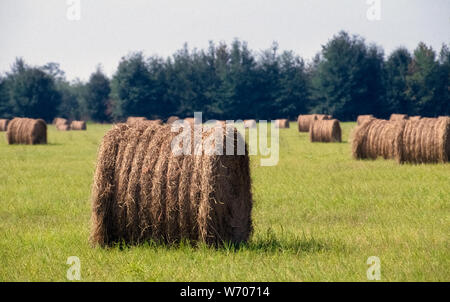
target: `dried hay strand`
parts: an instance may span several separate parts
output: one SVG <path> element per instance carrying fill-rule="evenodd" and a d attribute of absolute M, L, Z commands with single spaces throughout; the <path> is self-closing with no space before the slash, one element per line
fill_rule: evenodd
<path fill-rule="evenodd" d="M 419 116 L 412 116 L 408 118 L 410 119 L 408 120 L 416 121 L 421 119 L 423 117 Z"/>
<path fill-rule="evenodd" d="M 288 128 L 290 127 L 289 122 L 289 120 L 287 119 L 278 119 L 276 120 L 275 121 L 275 127 L 278 128 Z"/>
<path fill-rule="evenodd" d="M 444 163 L 450 161 L 450 117 L 441 117 L 437 118 L 423 118 L 419 120 L 410 120 L 406 122 L 402 143 L 402 155 L 401 162 L 416 163 Z"/>
<path fill-rule="evenodd" d="M 238 243 L 247 241 L 252 231 L 251 213 L 252 205 L 250 170 L 247 149 L 244 155 L 207 155 L 206 149 L 200 151 L 201 143 L 190 147 L 191 153 L 196 149 L 199 153 L 190 155 L 176 155 L 172 153 L 171 144 L 174 138 L 181 133 L 182 129 L 178 132 L 171 132 L 171 125 L 141 124 L 134 126 L 118 124 L 106 134 L 100 147 L 92 192 L 92 228 L 90 240 L 93 245 L 108 246 L 121 241 L 131 244 L 137 244 L 150 240 L 162 243 L 176 243 L 186 239 L 195 242 L 204 242 L 208 244 L 218 246 L 226 242 Z M 236 154 L 236 141 L 243 139 L 233 127 L 224 127 L 217 125 L 225 130 L 221 138 L 223 149 L 227 137 L 235 141 L 235 154 Z M 208 131 L 202 134 L 205 140 L 212 132 Z M 194 130 L 192 128 L 189 134 L 193 143 Z"/>
<path fill-rule="evenodd" d="M 307 115 L 299 115 L 297 119 L 298 127 L 298 131 L 301 132 L 309 132 L 309 129 L 314 120 L 323 120 L 332 119 L 332 115 L 318 114 L 309 114 Z"/>
<path fill-rule="evenodd" d="M 70 124 L 70 129 L 73 130 L 87 130 L 86 123 L 85 121 L 72 121 L 71 126 Z"/>
<path fill-rule="evenodd" d="M 9 121 L 8 119 L 0 119 L 0 131 L 7 131 L 7 128 Z"/>
<path fill-rule="evenodd" d="M 47 144 L 47 126 L 44 120 L 40 119 L 20 118 L 15 118 L 9 122 L 7 132 L 7 136 L 8 144 Z"/>
<path fill-rule="evenodd" d="M 311 124 L 309 132 L 311 142 L 342 142 L 342 137 L 341 133 L 342 133 L 339 121 L 336 119 L 329 120 L 325 119 L 320 120 L 316 120 Z"/>
<path fill-rule="evenodd" d="M 402 155 L 402 138 L 405 125 L 405 121 L 389 121 L 378 119 L 370 119 L 365 121 L 354 129 L 352 136 L 352 154 L 355 159 L 375 159 L 380 156 L 386 159 L 394 159 L 400 162 Z"/>
<path fill-rule="evenodd" d="M 404 120 L 408 120 L 408 115 L 406 114 L 391 114 L 390 119 L 388 120 L 393 121 Z"/>
<path fill-rule="evenodd" d="M 166 123 L 169 124 L 171 124 L 176 121 L 180 119 L 178 116 L 171 116 L 167 119 Z"/>
<path fill-rule="evenodd" d="M 256 128 L 257 126 L 256 120 L 252 119 L 248 120 L 244 120 L 244 128 Z"/>
<path fill-rule="evenodd" d="M 371 114 L 367 115 L 359 115 L 357 118 L 357 125 L 361 125 L 363 122 L 374 118 L 375 117 Z"/>

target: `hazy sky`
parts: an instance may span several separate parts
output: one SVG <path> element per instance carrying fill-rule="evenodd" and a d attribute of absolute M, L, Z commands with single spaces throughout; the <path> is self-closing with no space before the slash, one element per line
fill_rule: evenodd
<path fill-rule="evenodd" d="M 77 21 L 70 21 L 67 16 L 68 8 L 75 6 L 67 4 L 77 0 L 0 0 L 0 72 L 8 71 L 15 57 L 23 57 L 28 64 L 42 65 L 48 62 L 58 62 L 66 73 L 68 80 L 77 77 L 86 80 L 99 62 L 109 76 L 117 67 L 120 58 L 131 51 L 143 50 L 146 55 L 157 54 L 165 57 L 172 54 L 186 42 L 192 47 L 206 48 L 209 40 L 231 42 L 235 37 L 247 41 L 251 49 L 258 51 L 269 47 L 273 41 L 277 41 L 281 50 L 292 50 L 306 59 L 313 57 L 332 36 L 342 30 L 365 37 L 367 41 L 376 43 L 383 47 L 387 54 L 398 46 L 405 46 L 412 51 L 420 40 L 439 50 L 443 42 L 450 43 L 450 0 L 380 0 L 380 21 L 369 21 L 367 14 L 371 0 L 193 0 L 80 0 L 81 18 Z"/>

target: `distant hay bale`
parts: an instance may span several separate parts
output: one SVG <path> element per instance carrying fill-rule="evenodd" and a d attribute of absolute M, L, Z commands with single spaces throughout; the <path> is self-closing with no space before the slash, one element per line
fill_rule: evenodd
<path fill-rule="evenodd" d="M 7 136 L 8 144 L 47 144 L 47 126 L 44 120 L 40 119 L 20 118 L 13 118 L 8 125 L 7 132 Z"/>
<path fill-rule="evenodd" d="M 8 119 L 0 119 L 0 131 L 7 131 L 7 128 L 9 121 Z"/>
<path fill-rule="evenodd" d="M 406 114 L 391 114 L 391 115 L 389 120 L 391 121 L 408 120 L 408 115 Z"/>
<path fill-rule="evenodd" d="M 288 128 L 290 127 L 289 122 L 289 120 L 287 119 L 277 119 L 275 122 L 275 127 L 278 128 Z"/>
<path fill-rule="evenodd" d="M 378 119 L 370 119 L 355 128 L 352 135 L 352 154 L 355 159 L 375 159 L 380 156 L 386 159 L 395 159 L 400 163 L 402 154 L 402 140 L 403 130 L 405 126 L 405 121 L 389 121 Z"/>
<path fill-rule="evenodd" d="M 357 118 L 357 125 L 361 125 L 363 122 L 374 118 L 375 117 L 371 114 L 367 115 L 359 115 Z"/>
<path fill-rule="evenodd" d="M 55 126 L 57 130 L 62 131 L 66 131 L 70 130 L 70 124 L 68 120 L 63 118 L 55 118 L 53 121 L 53 123 Z"/>
<path fill-rule="evenodd" d="M 128 116 L 126 123 L 130 125 L 133 125 L 139 122 L 145 121 L 148 119 L 145 117 L 138 117 L 130 116 L 129 118 Z"/>
<path fill-rule="evenodd" d="M 442 117 L 438 118 L 423 118 L 419 120 L 410 120 L 406 122 L 402 140 L 402 155 L 401 162 L 418 163 L 444 163 L 450 161 L 450 117 Z"/>
<path fill-rule="evenodd" d="M 299 132 L 309 132 L 309 129 L 313 121 L 318 120 L 325 120 L 332 119 L 332 115 L 320 114 L 307 114 L 305 115 L 299 115 L 297 119 L 298 129 Z"/>
<path fill-rule="evenodd" d="M 169 124 L 171 124 L 177 120 L 181 119 L 177 116 L 171 116 L 167 119 L 166 123 Z"/>
<path fill-rule="evenodd" d="M 71 126 L 70 124 L 70 129 L 73 130 L 85 130 L 87 129 L 86 124 L 86 122 L 84 121 L 72 121 Z"/>
<path fill-rule="evenodd" d="M 117 242 L 136 244 L 151 240 L 162 243 L 175 243 L 185 240 L 218 246 L 226 242 L 238 243 L 247 241 L 252 231 L 251 213 L 252 205 L 250 170 L 247 149 L 244 155 L 207 155 L 204 149 L 197 154 L 175 156 L 171 150 L 171 143 L 180 133 L 171 131 L 172 125 L 144 125 L 130 126 L 126 124 L 118 124 L 106 134 L 100 146 L 92 193 L 92 228 L 90 240 L 94 245 L 110 246 Z M 224 149 L 226 137 L 235 141 L 243 139 L 233 127 L 222 127 L 225 129 L 221 141 Z M 200 150 L 200 142 L 189 150 Z M 194 130 L 192 128 L 189 134 L 193 143 Z M 208 132 L 202 135 L 205 140 L 212 133 Z"/>
<path fill-rule="evenodd" d="M 57 117 L 56 116 L 53 120 L 52 124 L 56 125 L 59 124 L 68 124 L 68 120 L 64 118 Z"/>
<path fill-rule="evenodd" d="M 341 129 L 339 121 L 336 119 L 329 120 L 325 119 L 320 120 L 316 120 L 311 124 L 309 132 L 311 142 L 342 142 L 341 133 Z"/>
<path fill-rule="evenodd" d="M 248 120 L 244 120 L 244 128 L 256 128 L 257 125 L 256 120 L 252 119 Z"/>
<path fill-rule="evenodd" d="M 415 121 L 419 120 L 423 117 L 419 116 L 412 116 L 408 118 L 410 119 L 408 120 Z"/>

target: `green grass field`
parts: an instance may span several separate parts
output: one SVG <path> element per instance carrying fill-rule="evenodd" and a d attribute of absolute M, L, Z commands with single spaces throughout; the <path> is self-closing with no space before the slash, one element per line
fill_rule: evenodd
<path fill-rule="evenodd" d="M 400 165 L 391 160 L 357 161 L 352 159 L 348 137 L 354 123 L 343 123 L 343 144 L 310 143 L 306 133 L 298 133 L 293 122 L 291 128 L 280 130 L 280 160 L 276 167 L 260 167 L 258 157 L 251 157 L 254 204 L 253 213 L 254 233 L 250 242 L 238 250 L 187 246 L 173 247 L 149 245 L 112 249 L 92 248 L 88 242 L 90 227 L 90 193 L 98 146 L 102 137 L 111 125 L 88 124 L 88 132 L 58 132 L 51 125 L 48 132 L 49 144 L 40 146 L 7 145 L 4 136 L 0 140 L 0 281 L 66 281 L 67 261 L 68 256 L 78 256 L 81 261 L 81 281 L 366 281 L 367 259 L 371 255 L 381 259 L 381 281 L 450 281 L 450 164 L 422 165 Z"/>

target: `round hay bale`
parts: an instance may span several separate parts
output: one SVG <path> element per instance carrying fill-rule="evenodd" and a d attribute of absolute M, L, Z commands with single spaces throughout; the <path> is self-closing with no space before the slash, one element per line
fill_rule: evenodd
<path fill-rule="evenodd" d="M 52 124 L 56 125 L 61 123 L 62 124 L 68 124 L 68 120 L 64 118 L 59 117 L 55 117 L 53 120 Z"/>
<path fill-rule="evenodd" d="M 148 119 L 145 117 L 138 117 L 130 116 L 129 118 L 128 116 L 126 123 L 130 125 L 133 125 L 139 122 L 145 121 Z"/>
<path fill-rule="evenodd" d="M 100 147 L 92 192 L 92 229 L 90 240 L 94 245 L 109 246 L 117 242 L 136 244 L 150 240 L 162 243 L 176 243 L 185 239 L 217 246 L 227 242 L 238 243 L 247 241 L 252 231 L 251 213 L 252 205 L 250 170 L 247 149 L 244 155 L 209 155 L 203 150 L 194 155 L 193 150 L 200 151 L 201 142 L 194 146 L 190 146 L 191 155 L 175 155 L 171 149 L 171 142 L 181 132 L 171 132 L 171 125 L 141 124 L 130 126 L 126 124 L 118 124 L 106 134 Z M 236 140 L 243 139 L 233 127 L 223 127 L 222 146 L 226 146 L 226 137 Z M 189 132 L 193 144 L 194 129 Z M 211 132 L 205 132 L 203 138 L 208 138 Z"/>
<path fill-rule="evenodd" d="M 357 118 L 357 125 L 361 125 L 363 122 L 374 118 L 375 117 L 371 114 L 367 115 L 359 115 Z"/>
<path fill-rule="evenodd" d="M 297 120 L 298 126 L 298 131 L 301 132 L 308 132 L 311 124 L 312 124 L 313 121 L 318 119 L 317 115 L 313 114 L 308 114 L 310 115 L 299 115 Z"/>
<path fill-rule="evenodd" d="M 290 127 L 289 122 L 289 120 L 287 119 L 278 119 L 276 120 L 275 121 L 275 127 L 278 128 L 288 128 Z"/>
<path fill-rule="evenodd" d="M 450 117 L 442 117 L 438 118 L 422 118 L 419 120 L 410 120 L 406 122 L 402 143 L 402 155 L 401 162 L 416 163 L 444 163 L 450 161 Z"/>
<path fill-rule="evenodd" d="M 342 140 L 341 129 L 339 121 L 336 119 L 329 120 L 325 119 L 320 120 L 316 120 L 311 124 L 309 132 L 311 142 L 341 142 Z"/>
<path fill-rule="evenodd" d="M 244 120 L 244 128 L 256 128 L 257 126 L 256 120 L 252 119 L 248 120 Z"/>
<path fill-rule="evenodd" d="M 378 119 L 368 119 L 354 129 L 352 136 L 352 154 L 355 159 L 375 159 L 380 156 L 386 159 L 394 159 L 400 162 L 402 155 L 402 143 L 403 131 L 405 127 L 405 121 L 389 121 Z"/>
<path fill-rule="evenodd" d="M 423 117 L 419 116 L 412 116 L 408 118 L 410 119 L 408 120 L 416 121 L 421 119 Z"/>
<path fill-rule="evenodd" d="M 70 129 L 73 130 L 87 130 L 86 122 L 84 121 L 72 121 L 71 126 L 70 124 Z"/>
<path fill-rule="evenodd" d="M 169 124 L 171 124 L 177 120 L 181 119 L 177 116 L 171 116 L 167 119 L 166 123 Z"/>
<path fill-rule="evenodd" d="M 68 120 L 63 118 L 55 118 L 53 121 L 53 123 L 55 126 L 57 130 L 62 131 L 66 131 L 70 130 L 70 124 Z"/>
<path fill-rule="evenodd" d="M 404 120 L 408 120 L 408 115 L 406 114 L 391 114 L 390 119 L 388 120 L 393 121 Z"/>
<path fill-rule="evenodd" d="M 20 118 L 15 118 L 9 122 L 7 132 L 7 136 L 8 144 L 47 144 L 47 126 L 44 120 L 40 119 Z"/>
<path fill-rule="evenodd" d="M 9 121 L 8 119 L 0 119 L 0 131 L 7 131 L 7 128 Z"/>

